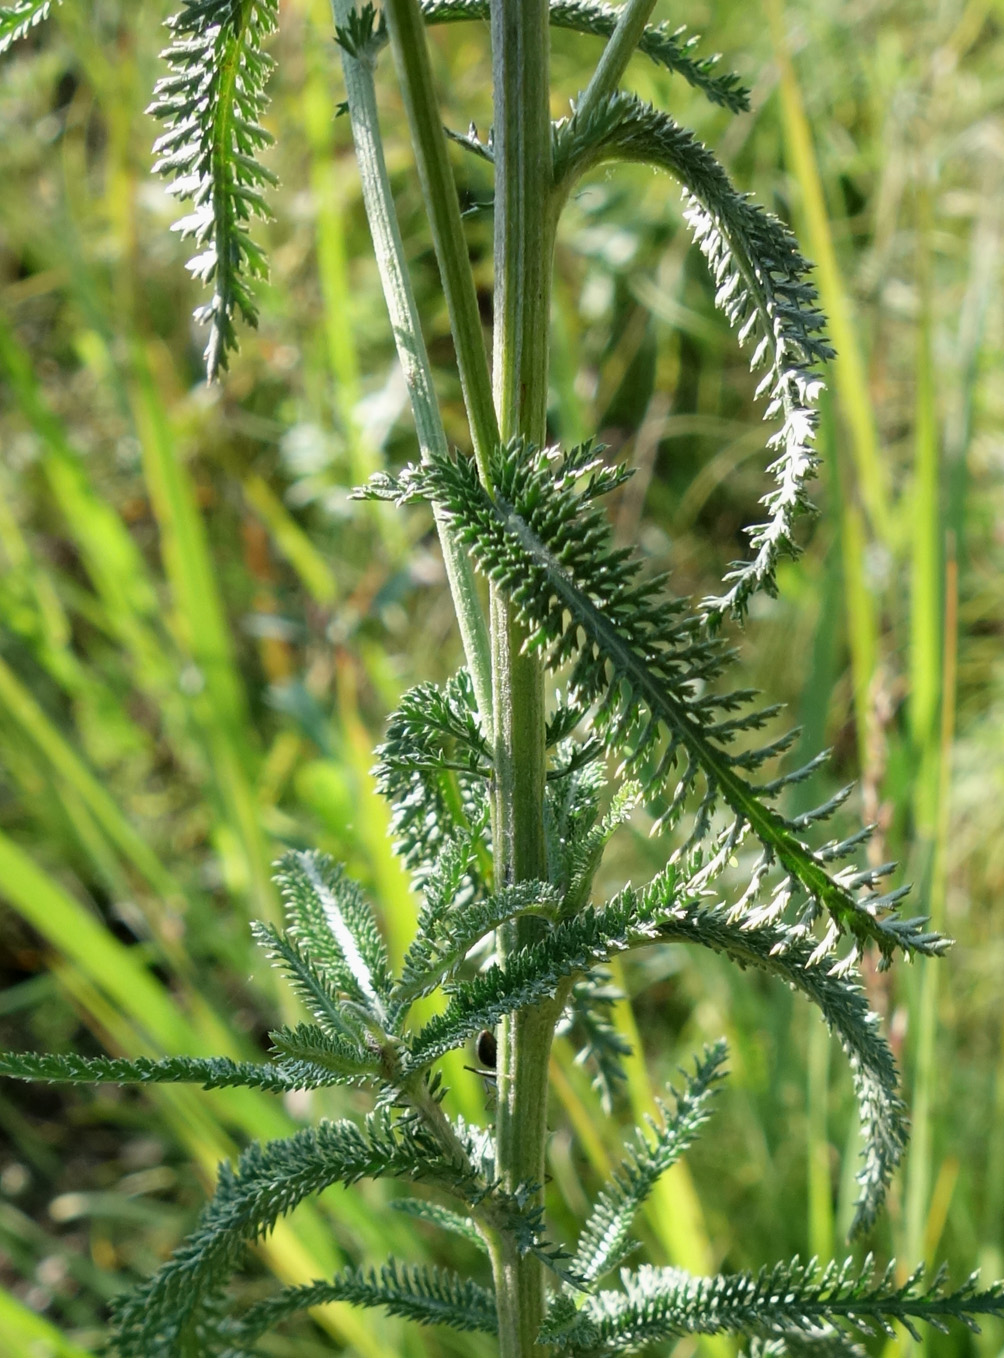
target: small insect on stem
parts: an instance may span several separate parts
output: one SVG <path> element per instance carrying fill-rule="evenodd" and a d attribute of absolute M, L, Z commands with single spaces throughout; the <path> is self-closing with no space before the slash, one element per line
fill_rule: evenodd
<path fill-rule="evenodd" d="M 496 1070 L 497 1058 L 497 1041 L 494 1032 L 486 1029 L 481 1031 L 478 1036 L 476 1046 L 477 1057 L 481 1065 L 492 1072 Z"/>
<path fill-rule="evenodd" d="M 485 1092 L 494 1091 L 496 1084 L 497 1043 L 496 1037 L 493 1031 L 485 1029 L 481 1031 L 476 1039 L 475 1050 L 479 1066 L 465 1066 L 465 1069 L 480 1076 L 485 1084 Z"/>

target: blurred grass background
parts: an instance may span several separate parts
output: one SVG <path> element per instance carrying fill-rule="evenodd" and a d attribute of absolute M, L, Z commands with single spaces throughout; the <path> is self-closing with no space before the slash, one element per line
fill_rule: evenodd
<path fill-rule="evenodd" d="M 460 656 L 428 519 L 347 503 L 350 486 L 414 453 L 406 396 L 393 354 L 344 124 L 331 116 L 342 93 L 326 0 L 286 0 L 274 53 L 271 166 L 280 174 L 261 322 L 220 387 L 203 386 L 185 248 L 169 231 L 174 207 L 148 173 L 155 126 L 145 115 L 170 4 L 70 3 L 3 61 L 0 89 L 0 1043 L 57 1050 L 261 1054 L 267 1030 L 290 1005 L 251 948 L 247 921 L 277 913 L 268 865 L 283 844 L 316 845 L 338 856 L 373 891 L 397 956 L 409 940 L 416 912 L 368 772 L 385 715 L 411 682 L 445 677 Z M 732 120 L 668 76 L 638 62 L 630 82 L 713 143 L 737 180 L 793 225 L 812 259 L 838 351 L 823 409 L 818 517 L 776 600 L 758 600 L 740 646 L 743 674 L 803 725 L 800 754 L 834 748 L 806 800 L 858 779 L 845 821 L 876 820 L 875 861 L 898 858 L 920 910 L 960 940 L 946 963 L 868 977 L 900 1059 L 914 1116 L 913 1147 L 873 1243 L 878 1254 L 1004 1273 L 1004 934 L 1001 929 L 1004 718 L 1000 236 L 1004 219 L 1004 7 L 999 0 L 763 0 L 718 7 L 698 1 L 657 15 L 687 22 L 753 86 L 753 113 Z M 616 508 L 618 532 L 673 572 L 678 592 L 712 592 L 767 486 L 754 386 L 681 224 L 677 189 L 666 177 L 636 169 L 607 174 L 579 193 L 563 223 L 556 260 L 552 429 L 565 442 L 599 433 L 638 470 Z M 653 1257 L 699 1268 L 756 1266 L 787 1254 L 840 1252 L 854 1194 L 855 1127 L 844 1061 L 798 998 L 707 957 L 659 948 L 622 970 L 618 1022 L 636 1044 L 626 1105 L 638 1114 L 700 1041 L 727 1033 L 733 1077 L 702 1143 L 655 1197 L 645 1226 Z M 280 1102 L 241 1092 L 3 1089 L 0 1114 L 0 1355 L 71 1355 L 99 1350 L 107 1299 L 155 1266 L 193 1223 L 217 1161 L 248 1141 L 361 1106 L 353 1095 Z M 400 1185 L 336 1190 L 283 1225 L 248 1268 L 249 1290 L 394 1253 L 456 1262 L 452 1244 L 388 1210 Z M 557 1230 L 569 1233 L 619 1146 L 618 1120 L 601 1117 L 585 1076 L 558 1043 L 551 1152 Z M 448 328 L 388 60 L 381 67 L 387 147 L 451 437 L 465 441 Z M 274 1342 L 274 1354 L 481 1354 L 483 1342 L 334 1307 Z M 486 25 L 436 32 L 436 55 L 453 125 L 489 124 Z M 555 116 L 600 53 L 597 39 L 554 34 Z M 611 885 L 659 865 L 667 851 L 641 828 L 618 844 L 605 871 Z M 469 236 L 478 280 L 490 308 L 490 220 L 473 213 Z M 451 1067 L 454 1107 L 479 1118 L 484 1094 L 459 1057 Z M 933 1339 L 937 1353 L 1000 1353 L 1004 1333 Z M 457 156 L 461 192 L 475 206 L 491 193 L 484 166 Z"/>

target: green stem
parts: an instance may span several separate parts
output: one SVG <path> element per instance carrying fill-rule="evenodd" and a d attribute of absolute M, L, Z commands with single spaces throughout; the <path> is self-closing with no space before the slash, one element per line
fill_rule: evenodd
<path fill-rule="evenodd" d="M 406 379 L 422 456 L 449 451 L 433 383 L 432 375 L 388 176 L 380 133 L 371 59 L 359 59 L 342 50 L 342 60 L 350 118 L 364 202 L 396 347 Z M 488 633 L 472 566 L 466 554 L 451 537 L 443 515 L 434 510 L 447 575 L 478 705 L 489 740 L 493 729 L 490 649 Z M 345 25 L 354 7 L 352 0 L 331 0 L 335 23 Z"/>
<path fill-rule="evenodd" d="M 577 112 L 582 119 L 595 110 L 597 105 L 616 91 L 629 62 L 641 39 L 648 21 L 655 7 L 656 0 L 627 0 L 620 13 L 616 27 L 609 40 L 587 88 L 577 102 Z"/>
<path fill-rule="evenodd" d="M 449 314 L 457 360 L 479 473 L 486 486 L 490 486 L 489 461 L 499 441 L 499 429 L 492 400 L 490 376 L 474 282 L 460 213 L 459 202 L 436 98 L 423 18 L 416 0 L 387 0 L 385 14 L 415 151 L 418 171 Z"/>
<path fill-rule="evenodd" d="M 502 440 L 520 437 L 540 446 L 546 441 L 550 285 L 554 232 L 548 56 L 548 0 L 491 0 L 494 111 L 495 223 L 494 393 Z M 544 697 L 542 668 L 534 655 L 523 653 L 524 636 L 509 602 L 493 587 L 490 616 L 495 707 L 495 876 L 499 884 L 547 875 L 543 817 L 545 780 Z M 560 1004 L 556 1001 L 504 1018 L 498 1042 L 497 1168 L 507 1191 L 544 1182 L 549 1052 Z M 544 1268 L 536 1256 L 520 1256 L 512 1240 L 502 1237 L 492 1251 L 501 1358 L 528 1358 L 542 1352 L 535 1339 L 544 1313 Z M 537 937 L 541 921 L 525 919 L 500 932 L 499 949 L 503 956 Z"/>

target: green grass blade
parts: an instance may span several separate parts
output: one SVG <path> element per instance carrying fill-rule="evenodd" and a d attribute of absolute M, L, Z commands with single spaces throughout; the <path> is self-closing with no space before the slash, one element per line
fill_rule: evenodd
<path fill-rule="evenodd" d="M 815 263 L 817 284 L 837 357 L 833 362 L 834 380 L 841 413 L 850 433 L 856 476 L 872 532 L 888 546 L 894 538 L 888 467 L 881 453 L 865 363 L 859 341 L 860 329 L 855 320 L 838 261 L 823 186 L 799 84 L 783 32 L 781 0 L 766 0 L 779 81 L 786 156 L 799 186 L 808 253 Z"/>
<path fill-rule="evenodd" d="M 0 1358 L 88 1358 L 95 1358 L 93 1352 L 70 1340 L 51 1322 L 39 1315 L 8 1291 L 0 1289 Z"/>

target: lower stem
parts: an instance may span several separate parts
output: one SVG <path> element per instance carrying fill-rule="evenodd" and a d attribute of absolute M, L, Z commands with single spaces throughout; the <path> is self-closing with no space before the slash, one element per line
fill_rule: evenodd
<path fill-rule="evenodd" d="M 534 1197 L 541 1198 L 545 1172 L 549 1056 L 555 1023 L 562 1005 L 558 1000 L 511 1016 L 503 1023 L 498 1055 L 497 1161 L 504 1191 L 514 1193 L 531 1185 L 539 1186 Z M 546 1309 L 544 1267 L 538 1257 L 529 1253 L 521 1255 L 511 1233 L 506 1232 L 493 1242 L 491 1249 L 499 1324 L 499 1358 L 531 1358 L 545 1351 L 535 1341 Z"/>

